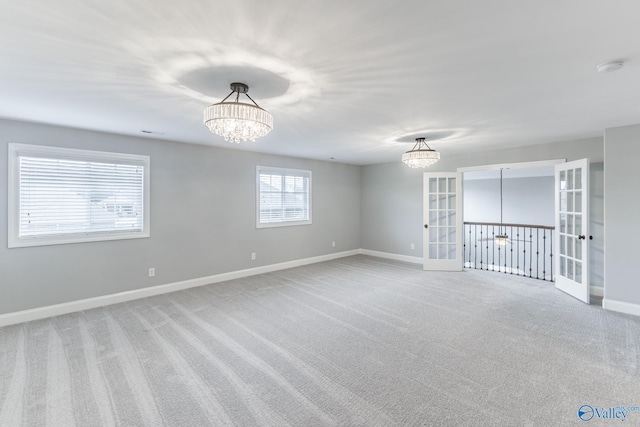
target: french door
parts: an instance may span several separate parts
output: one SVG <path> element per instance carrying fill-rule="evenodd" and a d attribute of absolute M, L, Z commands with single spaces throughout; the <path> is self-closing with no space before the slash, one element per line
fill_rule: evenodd
<path fill-rule="evenodd" d="M 561 164 L 555 166 L 556 239 L 555 243 L 556 251 L 555 261 L 556 281 L 556 287 L 561 290 L 588 304 L 590 300 L 588 242 L 590 238 L 588 227 L 589 217 L 589 163 L 588 158 Z"/>
<path fill-rule="evenodd" d="M 423 215 L 424 219 L 423 240 L 423 266 L 425 270 L 462 271 L 463 248 L 462 243 L 463 232 L 462 209 L 462 180 L 461 173 L 425 173 L 423 185 Z"/>

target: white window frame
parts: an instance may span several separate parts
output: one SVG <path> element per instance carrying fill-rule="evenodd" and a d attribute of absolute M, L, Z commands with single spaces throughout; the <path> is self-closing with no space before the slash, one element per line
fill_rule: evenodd
<path fill-rule="evenodd" d="M 256 166 L 256 228 L 266 228 L 292 226 L 304 225 L 308 225 L 312 224 L 312 172 L 308 170 L 290 169 L 286 168 L 262 166 Z M 280 174 L 286 176 L 299 176 L 303 175 L 308 177 L 309 182 L 308 191 L 308 209 L 309 219 L 301 221 L 284 221 L 263 223 L 260 222 L 260 200 L 261 196 L 260 181 L 260 173 L 267 173 Z"/>
<path fill-rule="evenodd" d="M 77 149 L 16 143 L 8 143 L 8 247 L 12 248 L 113 240 L 145 238 L 150 236 L 150 156 Z M 95 232 L 89 233 L 55 234 L 33 237 L 19 237 L 20 205 L 20 157 L 38 157 L 58 159 L 141 165 L 144 169 L 143 182 L 143 227 L 141 231 Z"/>

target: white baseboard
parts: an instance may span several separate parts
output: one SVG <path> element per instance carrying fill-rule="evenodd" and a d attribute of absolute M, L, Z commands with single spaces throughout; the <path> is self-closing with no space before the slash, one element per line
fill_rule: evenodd
<path fill-rule="evenodd" d="M 114 304 L 191 288 L 245 277 L 317 263 L 360 254 L 360 249 L 346 251 L 263 266 L 259 267 L 225 273 L 139 289 L 80 300 L 0 315 L 0 327 L 20 323 L 56 316 Z"/>
<path fill-rule="evenodd" d="M 590 295 L 598 297 L 604 297 L 604 290 L 603 286 L 595 286 L 591 285 L 590 288 Z"/>
<path fill-rule="evenodd" d="M 636 304 L 618 301 L 604 298 L 603 301 L 603 308 L 609 310 L 632 315 L 640 316 L 640 304 Z"/>
<path fill-rule="evenodd" d="M 423 258 L 362 249 L 341 252 L 241 270 L 177 282 L 107 295 L 10 313 L 0 315 L 0 327 L 71 313 L 138 299 L 240 278 L 272 272 L 331 260 L 360 254 L 418 264 L 423 264 Z M 602 308 L 627 314 L 640 315 L 640 305 L 617 301 L 604 299 Z M 591 286 L 591 295 L 598 296 L 603 296 L 603 288 L 599 286 Z"/>
<path fill-rule="evenodd" d="M 423 264 L 423 258 L 397 254 L 376 251 L 364 249 L 361 249 L 360 252 L 361 254 L 366 255 L 377 257 L 384 258 L 401 261 L 418 264 Z"/>

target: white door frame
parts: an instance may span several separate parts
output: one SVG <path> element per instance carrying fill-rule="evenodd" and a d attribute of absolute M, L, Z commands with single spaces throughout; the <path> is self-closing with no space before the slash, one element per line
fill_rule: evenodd
<path fill-rule="evenodd" d="M 540 167 L 551 166 L 556 166 L 554 165 L 565 163 L 567 159 L 552 159 L 550 160 L 537 161 L 525 162 L 511 163 L 493 164 L 476 166 L 468 167 L 463 167 L 457 168 L 457 172 L 466 172 L 477 171 L 490 170 L 513 169 L 523 169 Z"/>
<path fill-rule="evenodd" d="M 568 159 L 549 159 L 551 160 L 534 161 L 528 162 L 508 163 L 492 164 L 457 168 L 457 171 L 463 173 L 463 180 L 464 178 L 464 172 L 507 169 L 522 169 L 539 167 L 550 166 L 556 167 L 556 165 L 566 163 Z M 590 283 L 589 286 L 590 294 L 598 295 L 602 292 L 594 291 Z M 591 218 L 585 218 L 585 219 L 589 225 Z M 586 194 L 587 199 L 590 198 L 590 194 Z M 590 173 L 590 168 L 587 168 L 587 173 Z M 462 200 L 464 196 L 463 193 L 461 196 Z M 589 199 L 587 203 L 591 203 Z M 554 211 L 554 217 L 556 214 Z M 554 244 L 558 244 L 555 241 Z M 554 270 L 556 267 L 554 264 Z M 555 187 L 554 192 L 555 194 Z"/>
<path fill-rule="evenodd" d="M 525 169 L 546 167 L 554 169 L 556 165 L 562 164 L 566 163 L 566 159 L 548 159 L 550 160 L 532 161 L 528 162 L 508 163 L 491 164 L 467 167 L 460 167 L 456 169 L 462 176 L 463 181 L 464 179 L 464 172 L 492 171 Z M 464 220 L 461 226 L 461 234 L 464 234 Z M 462 203 L 464 202 L 464 191 L 463 191 L 460 198 Z M 464 215 L 463 208 L 461 209 L 462 215 Z M 464 259 L 462 264 L 464 267 Z M 548 176 L 554 176 L 554 174 Z M 554 264 L 553 268 L 555 268 Z"/>
<path fill-rule="evenodd" d="M 523 169 L 541 167 L 554 167 L 559 164 L 565 163 L 567 159 L 552 159 L 548 160 L 511 163 L 492 164 L 466 167 L 460 167 L 456 169 L 459 192 L 457 198 L 459 205 L 457 212 L 458 217 L 456 231 L 459 239 L 458 248 L 463 252 L 463 240 L 464 230 L 463 219 L 464 215 L 463 206 L 463 201 L 464 193 L 462 184 L 465 172 L 489 170 L 514 169 Z M 427 198 L 428 192 L 426 174 L 432 174 L 426 171 L 423 175 L 423 225 L 428 225 L 428 202 Z M 443 269 L 439 267 L 429 266 L 428 259 L 428 235 L 426 230 L 423 230 L 423 267 L 425 270 L 432 269 Z M 459 261 L 456 259 L 455 263 L 451 263 L 444 269 L 456 271 L 462 271 L 464 264 L 464 254 L 460 253 Z"/>

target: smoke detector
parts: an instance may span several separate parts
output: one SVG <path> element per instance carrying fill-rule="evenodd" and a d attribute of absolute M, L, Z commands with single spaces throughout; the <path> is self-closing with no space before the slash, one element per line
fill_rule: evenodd
<path fill-rule="evenodd" d="M 622 61 L 613 61 L 611 62 L 603 63 L 596 66 L 598 72 L 601 73 L 608 73 L 613 72 L 619 70 L 624 67 L 624 62 Z"/>

